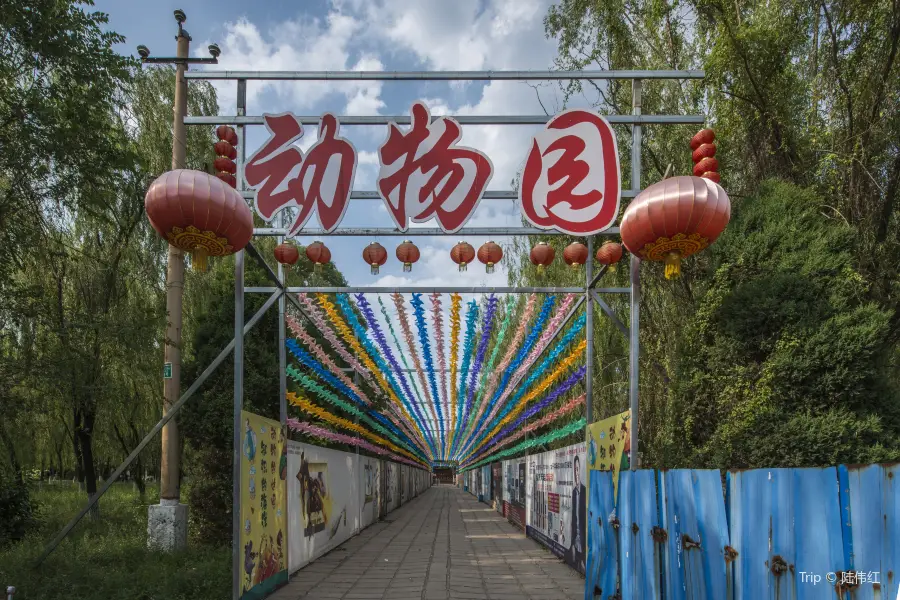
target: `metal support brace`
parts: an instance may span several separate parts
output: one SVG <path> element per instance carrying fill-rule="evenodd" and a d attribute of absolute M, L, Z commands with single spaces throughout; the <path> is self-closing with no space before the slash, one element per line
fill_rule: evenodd
<path fill-rule="evenodd" d="M 629 352 L 630 372 L 629 382 L 630 386 L 629 392 L 631 416 L 631 458 L 630 467 L 632 471 L 640 467 L 639 428 L 639 402 L 638 398 L 640 341 L 639 343 L 640 259 L 632 254 L 630 268 L 631 287 L 630 310 L 631 315 L 630 324 L 630 348 Z M 637 191 L 641 189 L 641 145 L 642 135 L 641 126 L 636 124 L 633 128 L 632 135 L 632 165 L 631 184 L 632 190 Z M 641 115 L 641 105 L 642 83 L 639 78 L 632 81 L 633 92 L 632 111 L 635 115 Z"/>
<path fill-rule="evenodd" d="M 585 302 L 586 324 L 586 351 L 585 390 L 585 406 L 586 428 L 590 427 L 593 421 L 593 404 L 592 400 L 593 384 L 593 319 L 594 315 L 592 290 L 590 289 L 605 272 L 605 267 L 601 269 L 596 278 L 592 278 L 593 262 L 593 237 L 587 237 L 588 258 L 585 264 L 585 279 L 586 287 L 584 296 Z"/>
<path fill-rule="evenodd" d="M 595 290 L 591 290 L 591 294 L 594 300 L 611 320 L 624 336 L 629 337 L 629 331 L 612 309 Z"/>
<path fill-rule="evenodd" d="M 240 501 L 241 479 L 241 417 L 243 398 L 243 363 L 244 341 L 242 324 L 244 317 L 244 250 L 236 252 L 235 259 L 234 325 L 235 330 L 234 347 L 234 387 L 233 410 L 233 462 L 232 545 L 232 600 L 240 600 L 242 578 L 240 537 L 241 525 L 241 505 Z M 278 291 L 277 298 L 283 297 L 283 291 Z"/>

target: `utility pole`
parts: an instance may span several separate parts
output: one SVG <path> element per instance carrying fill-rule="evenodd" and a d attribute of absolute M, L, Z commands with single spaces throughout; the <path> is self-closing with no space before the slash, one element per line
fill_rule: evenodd
<path fill-rule="evenodd" d="M 161 442 L 160 505 L 150 505 L 148 512 L 148 546 L 168 551 L 184 548 L 187 543 L 187 505 L 180 504 L 180 438 L 176 420 L 172 419 L 162 429 Z M 168 251 L 166 286 L 167 322 L 164 341 L 163 397 L 163 415 L 179 399 L 181 392 L 180 382 L 183 290 L 184 286 L 184 252 L 170 244 Z M 179 8 L 173 12 L 178 25 L 176 57 L 151 58 L 147 46 L 137 46 L 143 63 L 155 63 L 176 64 L 172 158 L 172 170 L 185 168 L 186 156 L 186 127 L 184 121 L 187 110 L 187 85 L 184 75 L 189 63 L 218 64 L 219 47 L 214 44 L 209 47 L 212 59 L 189 59 L 191 36 L 182 26 L 187 17 Z"/>

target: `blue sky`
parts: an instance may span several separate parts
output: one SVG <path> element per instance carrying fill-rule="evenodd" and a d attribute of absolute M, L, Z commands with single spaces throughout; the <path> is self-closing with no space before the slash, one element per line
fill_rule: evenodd
<path fill-rule="evenodd" d="M 192 55 L 208 56 L 206 45 L 216 41 L 223 51 L 217 69 L 266 70 L 466 70 L 551 69 L 556 52 L 556 41 L 545 38 L 543 20 L 551 0 L 309 0 L 298 2 L 215 0 L 160 0 L 153 2 L 130 0 L 96 0 L 96 9 L 110 14 L 110 27 L 128 38 L 119 51 L 134 55 L 137 44 L 147 45 L 155 56 L 175 54 L 173 9 L 182 8 L 188 17 L 185 27 L 192 35 Z M 248 115 L 289 111 L 299 115 L 319 115 L 327 111 L 339 115 L 407 115 L 413 100 L 423 99 L 434 114 L 542 114 L 535 90 L 522 82 L 334 82 L 249 82 L 248 87 Z M 423 255 L 411 273 L 403 273 L 393 251 L 403 238 L 379 239 L 389 252 L 389 261 L 375 277 L 361 258 L 362 249 L 373 239 L 340 237 L 327 240 L 335 262 L 352 285 L 478 286 L 507 284 L 507 273 L 502 263 L 491 276 L 477 260 L 466 273 L 458 273 L 448 254 L 460 236 L 415 239 Z M 495 167 L 490 190 L 510 190 L 539 126 L 463 126 L 462 144 L 487 153 Z M 374 190 L 377 171 L 377 150 L 387 134 L 387 126 L 341 127 L 342 135 L 354 143 L 359 157 L 354 190 Z M 484 200 L 468 226 L 519 226 L 519 211 L 511 201 Z M 352 201 L 341 226 L 392 226 L 391 220 L 381 201 Z M 546 83 L 539 90 L 544 106 L 552 113 L 562 109 L 562 95 L 556 83 Z M 220 114 L 235 114 L 235 82 L 218 84 Z M 248 135 L 247 156 L 251 155 L 266 138 L 264 127 L 251 127 Z M 316 139 L 315 127 L 308 127 L 300 145 L 304 150 Z M 486 239 L 466 238 L 476 248 Z M 568 106 L 587 105 L 583 97 Z M 512 239 L 495 239 L 506 248 Z M 319 227 L 313 217 L 307 226 Z"/>

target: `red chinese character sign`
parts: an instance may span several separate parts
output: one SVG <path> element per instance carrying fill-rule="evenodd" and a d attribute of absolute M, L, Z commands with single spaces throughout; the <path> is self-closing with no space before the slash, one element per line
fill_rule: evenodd
<path fill-rule="evenodd" d="M 282 209 L 295 206 L 299 211 L 288 230 L 289 236 L 296 234 L 308 221 L 315 207 L 321 226 L 330 233 L 342 220 L 348 204 L 356 167 L 356 150 L 348 140 L 338 136 L 340 126 L 337 118 L 330 114 L 323 115 L 320 122 L 317 140 L 304 157 L 300 149 L 293 144 L 303 136 L 303 127 L 293 114 L 285 113 L 276 115 L 264 115 L 265 124 L 270 134 L 269 140 L 249 159 L 245 168 L 245 178 L 249 186 L 255 190 L 255 205 L 258 214 L 269 223 Z"/>
<path fill-rule="evenodd" d="M 613 225 L 618 213 L 620 197 L 620 169 L 615 136 L 610 124 L 595 112 L 579 109 L 571 109 L 558 114 L 548 122 L 544 130 L 536 135 L 525 165 L 519 190 L 519 201 L 525 218 L 536 227 L 543 229 L 555 229 L 577 236 L 598 233 Z"/>
<path fill-rule="evenodd" d="M 388 138 L 379 150 L 381 166 L 377 184 L 378 190 L 398 228 L 403 231 L 408 230 L 410 220 L 419 224 L 433 218 L 445 232 L 451 233 L 460 229 L 473 213 L 493 173 L 493 165 L 487 156 L 473 149 L 454 145 L 461 137 L 461 126 L 452 118 L 440 117 L 432 123 L 428 108 L 421 102 L 415 102 L 411 108 L 412 127 L 404 134 L 395 122 L 390 124 Z"/>

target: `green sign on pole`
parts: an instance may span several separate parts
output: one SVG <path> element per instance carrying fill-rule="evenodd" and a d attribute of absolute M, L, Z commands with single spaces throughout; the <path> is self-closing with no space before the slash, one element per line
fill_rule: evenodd
<path fill-rule="evenodd" d="M 165 363 L 164 364 L 164 379 L 171 379 L 172 377 L 172 363 L 168 362 L 167 362 Z"/>

